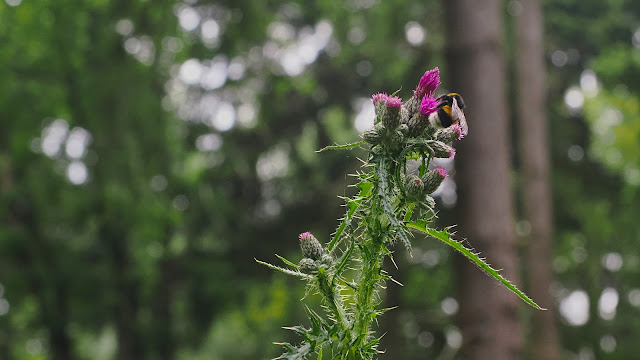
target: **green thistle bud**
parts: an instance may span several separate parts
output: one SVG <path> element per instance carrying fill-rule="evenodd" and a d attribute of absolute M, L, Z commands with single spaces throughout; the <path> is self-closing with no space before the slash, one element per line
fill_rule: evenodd
<path fill-rule="evenodd" d="M 333 264 L 334 260 L 332 256 L 326 253 L 323 253 L 320 261 L 322 264 L 328 267 L 329 267 Z"/>
<path fill-rule="evenodd" d="M 298 267 L 299 271 L 306 274 L 310 274 L 316 272 L 318 269 L 318 267 L 314 260 L 305 257 L 299 262 Z"/>
<path fill-rule="evenodd" d="M 448 175 L 447 171 L 442 167 L 437 167 L 437 168 L 427 172 L 421 179 L 424 184 L 424 189 L 423 187 L 425 193 L 430 194 L 434 192 L 439 187 L 442 182 Z"/>
<path fill-rule="evenodd" d="M 438 130 L 435 134 L 436 140 L 446 143 L 450 143 L 454 140 L 459 140 L 463 137 L 461 126 L 457 123 L 453 125 L 443 129 Z"/>
<path fill-rule="evenodd" d="M 397 130 L 391 136 L 388 141 L 388 145 L 389 149 L 396 150 L 401 149 L 404 144 L 405 137 L 401 131 Z"/>
<path fill-rule="evenodd" d="M 410 201 L 414 201 L 419 200 L 422 196 L 424 188 L 424 183 L 418 176 L 414 175 L 409 175 L 406 180 L 407 198 Z"/>
<path fill-rule="evenodd" d="M 382 123 L 387 129 L 391 130 L 395 130 L 398 126 L 400 122 L 400 112 L 402 104 L 402 100 L 398 97 L 394 96 L 389 96 L 386 102 L 386 106 L 382 115 Z"/>
<path fill-rule="evenodd" d="M 433 151 L 433 156 L 437 158 L 453 158 L 455 155 L 455 149 L 452 147 L 440 141 L 428 141 L 428 145 Z"/>
<path fill-rule="evenodd" d="M 378 123 L 373 127 L 375 128 L 365 131 L 363 135 L 363 139 L 369 144 L 374 145 L 380 144 L 383 140 L 386 132 L 387 131 L 385 127 L 382 123 Z"/>
<path fill-rule="evenodd" d="M 376 131 L 376 129 L 371 129 L 366 131 L 365 131 L 363 135 L 363 139 L 368 143 L 372 145 L 376 145 L 380 143 L 381 143 L 383 138 L 381 134 Z"/>
<path fill-rule="evenodd" d="M 400 112 L 400 122 L 401 124 L 406 126 L 406 125 L 411 117 L 412 114 L 411 114 L 407 108 L 406 104 L 402 106 Z"/>
<path fill-rule="evenodd" d="M 300 244 L 303 256 L 310 259 L 317 260 L 321 257 L 323 250 L 322 246 L 318 240 L 309 232 L 305 232 L 299 235 Z"/>
<path fill-rule="evenodd" d="M 406 108 L 407 112 L 407 119 L 411 117 L 419 111 L 421 99 L 419 99 L 415 96 L 413 96 L 404 104 L 404 108 Z"/>
<path fill-rule="evenodd" d="M 428 116 L 423 115 L 420 113 L 416 113 L 407 123 L 409 131 L 409 137 L 418 137 L 429 125 Z"/>

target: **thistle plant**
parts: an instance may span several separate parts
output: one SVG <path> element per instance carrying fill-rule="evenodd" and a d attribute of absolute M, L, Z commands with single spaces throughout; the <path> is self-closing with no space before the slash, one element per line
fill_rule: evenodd
<path fill-rule="evenodd" d="M 542 309 L 488 264 L 472 249 L 464 246 L 461 240 L 455 240 L 450 229 L 439 230 L 429 227 L 435 217 L 435 201 L 431 195 L 448 175 L 444 168 L 433 166 L 432 160 L 436 158 L 450 158 L 455 155 L 454 142 L 462 139 L 467 133 L 466 121 L 461 109 L 465 107 L 459 94 L 449 94 L 435 98 L 434 93 L 440 84 L 439 71 L 436 67 L 424 74 L 410 99 L 404 103 L 398 96 L 379 93 L 372 96 L 376 116 L 373 128 L 363 133 L 363 141 L 353 144 L 329 146 L 319 151 L 331 149 L 335 150 L 366 146 L 370 152 L 361 172 L 356 173 L 358 194 L 345 200 L 346 213 L 329 241 L 324 245 L 308 231 L 299 235 L 302 258 L 297 264 L 277 255 L 286 266 L 282 267 L 255 260 L 269 267 L 307 282 L 307 295 L 317 294 L 321 297 L 323 312 L 317 312 L 305 306 L 311 327 L 298 326 L 286 327 L 303 337 L 300 344 L 278 343 L 284 347 L 284 353 L 276 359 L 305 359 L 312 355 L 322 360 L 324 354 L 333 359 L 363 360 L 377 358 L 380 338 L 371 327 L 381 315 L 390 310 L 381 308 L 380 292 L 388 281 L 395 281 L 382 267 L 386 257 L 393 261 L 393 246 L 399 241 L 410 254 L 414 233 L 423 233 L 450 246 L 500 282 L 531 306 Z M 411 161 L 417 166 L 407 166 Z"/>

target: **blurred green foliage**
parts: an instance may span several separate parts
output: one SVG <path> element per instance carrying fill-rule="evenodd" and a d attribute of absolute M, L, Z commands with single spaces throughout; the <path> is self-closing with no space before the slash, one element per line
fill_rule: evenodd
<path fill-rule="evenodd" d="M 314 154 L 313 150 L 328 144 L 356 141 L 360 103 L 377 91 L 394 92 L 393 84 L 408 83 L 433 66 L 441 66 L 445 86 L 448 70 L 442 56 L 444 31 L 441 3 L 434 1 L 208 1 L 0 1 L 0 330 L 0 359 L 266 359 L 278 354 L 273 341 L 297 341 L 278 326 L 301 322 L 303 285 L 255 265 L 253 257 L 271 261 L 274 252 L 297 260 L 297 234 L 308 229 L 326 241 L 342 211 L 337 195 L 350 194 L 348 173 L 358 169 L 363 152 Z M 563 345 L 568 354 L 581 354 L 581 359 L 631 359 L 636 357 L 636 340 L 640 330 L 640 261 L 637 254 L 639 199 L 640 4 L 636 1 L 546 0 L 545 5 L 551 135 L 553 153 L 557 283 L 552 286 L 559 303 L 573 291 L 583 289 L 589 295 L 589 322 L 575 327 L 562 318 Z M 453 315 L 442 302 L 452 297 L 450 253 L 437 243 L 416 240 L 414 259 L 397 258 L 407 266 L 388 270 L 406 286 L 388 285 L 387 303 L 401 306 L 382 326 L 390 358 L 433 358 L 445 351 Z M 297 75 L 288 75 L 282 64 L 287 53 L 311 34 L 321 35 L 330 28 L 328 41 Z M 189 82 L 188 61 L 204 74 L 217 62 L 243 69 L 237 76 Z M 565 103 L 567 88 L 581 84 L 587 68 L 597 80 L 597 88 L 577 88 L 584 105 L 572 110 Z M 602 317 L 597 304 L 605 288 L 615 288 L 618 299 L 614 318 Z M 517 15 L 517 0 L 505 3 L 505 17 Z M 447 207 L 439 213 L 444 226 L 455 222 Z M 407 41 L 411 29 L 424 36 L 422 42 Z M 215 111 L 233 106 L 230 129 L 228 116 Z M 411 89 L 401 89 L 400 95 L 407 97 Z"/>

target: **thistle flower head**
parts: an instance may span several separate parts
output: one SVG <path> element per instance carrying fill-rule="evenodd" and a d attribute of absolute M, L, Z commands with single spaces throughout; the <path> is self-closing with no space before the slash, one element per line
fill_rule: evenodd
<path fill-rule="evenodd" d="M 454 140 L 460 140 L 464 137 L 462 129 L 459 123 L 456 123 L 446 128 L 436 131 L 435 136 L 436 140 L 448 143 L 452 142 Z"/>
<path fill-rule="evenodd" d="M 438 106 L 439 105 L 437 100 L 431 96 L 427 95 L 425 95 L 422 99 L 420 107 L 420 113 L 423 115 L 427 116 L 436 111 Z"/>
<path fill-rule="evenodd" d="M 382 124 L 389 130 L 395 130 L 398 126 L 400 122 L 400 112 L 402 104 L 401 98 L 394 96 L 389 96 L 386 101 L 386 106 L 382 114 Z"/>
<path fill-rule="evenodd" d="M 452 146 L 448 145 L 441 141 L 434 141 L 430 140 L 428 143 L 429 147 L 432 149 L 433 153 L 432 153 L 435 158 L 450 158 L 455 155 L 455 151 Z"/>
<path fill-rule="evenodd" d="M 456 138 L 457 140 L 461 140 L 464 137 L 462 129 L 459 123 L 456 123 L 450 127 L 452 131 L 454 131 L 457 136 Z"/>
<path fill-rule="evenodd" d="M 456 152 L 455 148 L 451 147 L 449 158 L 451 158 L 455 157 Z"/>
<path fill-rule="evenodd" d="M 377 93 L 373 95 L 371 99 L 375 107 L 380 106 L 386 103 L 386 102 L 389 97 L 386 93 Z"/>
<path fill-rule="evenodd" d="M 427 194 L 431 194 L 439 187 L 442 182 L 448 175 L 446 169 L 442 167 L 438 167 L 428 172 L 423 176 L 422 180 L 424 184 L 424 190 Z"/>
<path fill-rule="evenodd" d="M 415 201 L 421 197 L 424 189 L 424 184 L 421 178 L 415 175 L 411 175 L 407 177 L 406 181 L 407 199 L 410 201 Z"/>
<path fill-rule="evenodd" d="M 444 178 L 448 177 L 448 173 L 446 169 L 444 167 L 440 167 L 440 166 L 436 168 L 436 171 L 440 177 Z"/>
<path fill-rule="evenodd" d="M 432 96 L 435 91 L 440 84 L 439 69 L 438 67 L 434 68 L 434 69 L 426 71 L 423 76 L 422 76 L 416 89 L 413 94 L 419 99 L 422 99 L 423 96 Z"/>
<path fill-rule="evenodd" d="M 323 250 L 322 246 L 318 240 L 309 232 L 304 232 L 299 235 L 300 244 L 303 256 L 309 258 L 313 260 L 317 260 L 321 257 Z"/>
<path fill-rule="evenodd" d="M 386 101 L 386 106 L 389 107 L 400 108 L 402 105 L 402 100 L 400 97 L 394 96 L 387 96 Z"/>

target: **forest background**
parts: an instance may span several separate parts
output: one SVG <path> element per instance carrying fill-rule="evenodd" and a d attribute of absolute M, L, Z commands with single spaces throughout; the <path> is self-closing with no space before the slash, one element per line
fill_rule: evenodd
<path fill-rule="evenodd" d="M 389 272 L 405 286 L 389 283 L 383 296 L 384 306 L 398 306 L 381 321 L 383 359 L 480 359 L 489 348 L 522 359 L 634 359 L 640 334 L 640 220 L 640 1 L 520 0 L 379 1 L 375 0 L 273 1 L 240 0 L 212 1 L 4 0 L 0 2 L 0 354 L 0 359 L 72 360 L 77 359 L 268 359 L 279 355 L 278 341 L 300 341 L 281 326 L 305 324 L 303 283 L 262 268 L 253 258 L 276 262 L 275 253 L 298 260 L 298 234 L 309 230 L 326 243 L 343 213 L 341 196 L 352 195 L 350 174 L 358 170 L 365 151 L 314 153 L 326 144 L 355 142 L 373 123 L 372 93 L 397 91 L 406 100 L 424 71 L 439 66 L 444 89 L 460 92 L 467 99 L 470 135 L 461 142 L 455 160 L 440 163 L 452 174 L 436 193 L 440 228 L 458 224 L 458 233 L 549 311 L 532 311 L 462 258 L 434 240 L 416 236 L 412 258 L 399 248 Z"/>

